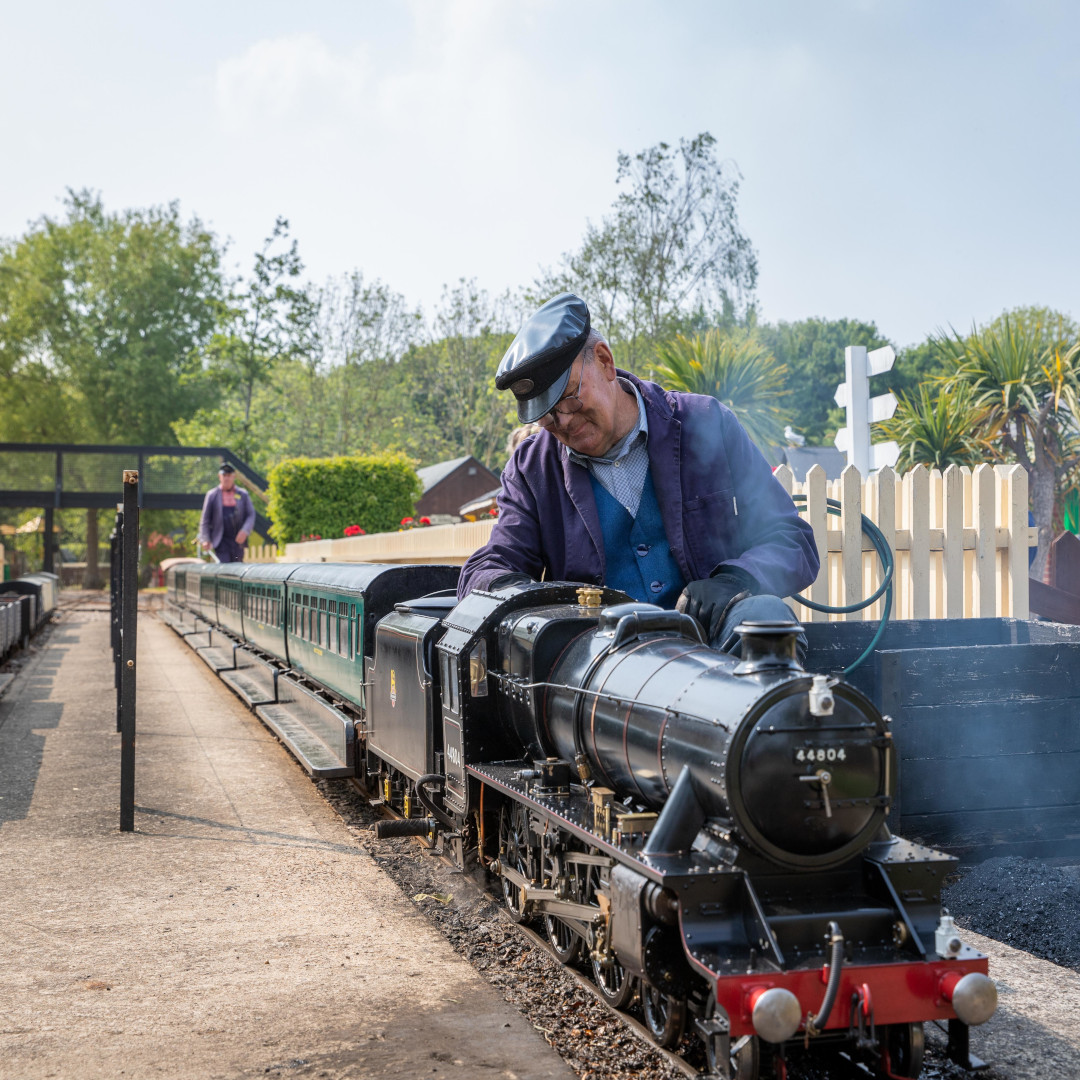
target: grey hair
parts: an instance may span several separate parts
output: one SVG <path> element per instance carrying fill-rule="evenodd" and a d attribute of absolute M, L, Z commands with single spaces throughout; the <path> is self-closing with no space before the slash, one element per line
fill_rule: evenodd
<path fill-rule="evenodd" d="M 606 339 L 602 333 L 593 326 L 589 332 L 584 348 L 584 357 L 585 363 L 593 362 L 595 356 L 595 347 L 600 343 L 608 344 Z"/>

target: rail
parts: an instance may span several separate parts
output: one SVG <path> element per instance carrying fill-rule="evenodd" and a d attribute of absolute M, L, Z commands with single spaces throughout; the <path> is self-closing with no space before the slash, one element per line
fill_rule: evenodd
<path fill-rule="evenodd" d="M 823 569 L 806 595 L 817 603 L 843 607 L 871 594 L 877 585 L 878 561 L 860 526 L 863 513 L 878 525 L 896 556 L 895 595 L 892 619 L 1008 617 L 1029 618 L 1028 554 L 1037 541 L 1037 531 L 1028 525 L 1028 478 L 1022 466 L 984 465 L 973 468 L 951 466 L 943 472 L 919 466 L 900 477 L 888 467 L 864 479 L 854 467 L 848 467 L 839 480 L 829 482 L 821 466 L 812 466 L 804 483 L 797 483 L 787 465 L 776 469 L 777 478 L 789 493 L 807 497 L 802 514 L 812 525 Z M 248 562 L 441 562 L 461 564 L 489 538 L 494 522 L 475 522 L 345 538 L 248 549 Z M 860 612 L 831 616 L 797 605 L 797 612 L 805 621 L 876 619 L 881 615 L 881 601 Z M 841 517 L 828 517 L 826 500 L 833 497 L 841 503 Z"/>

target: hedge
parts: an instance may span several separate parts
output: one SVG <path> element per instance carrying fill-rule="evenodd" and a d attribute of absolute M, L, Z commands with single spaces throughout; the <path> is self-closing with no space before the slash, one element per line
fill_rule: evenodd
<path fill-rule="evenodd" d="M 398 528 L 402 518 L 412 515 L 422 487 L 410 459 L 401 453 L 327 458 L 298 458 L 282 461 L 269 474 L 268 512 L 272 522 L 271 535 L 278 544 L 298 541 L 305 537 L 318 536 L 325 539 L 342 537 L 347 526 L 359 525 L 368 533 L 389 531 Z"/>

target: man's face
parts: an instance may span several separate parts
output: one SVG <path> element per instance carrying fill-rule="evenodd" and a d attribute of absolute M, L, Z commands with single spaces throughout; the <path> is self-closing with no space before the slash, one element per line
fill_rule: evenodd
<path fill-rule="evenodd" d="M 595 347 L 593 360 L 586 364 L 583 352 L 574 362 L 566 390 L 556 409 L 542 417 L 539 423 L 564 445 L 578 453 L 589 456 L 603 456 L 618 440 L 616 429 L 617 417 L 617 395 L 622 392 L 615 380 L 614 362 L 606 346 L 601 342 Z M 582 402 L 581 410 L 568 414 L 558 412 L 576 395 Z"/>
<path fill-rule="evenodd" d="M 232 490 L 235 484 L 235 473 L 219 473 L 220 485 L 222 490 L 227 491 Z"/>

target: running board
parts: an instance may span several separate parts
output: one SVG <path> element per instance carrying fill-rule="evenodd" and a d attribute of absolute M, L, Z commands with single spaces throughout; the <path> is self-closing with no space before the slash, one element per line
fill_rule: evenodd
<path fill-rule="evenodd" d="M 280 670 L 241 646 L 236 646 L 233 653 L 235 668 L 221 672 L 221 678 L 250 708 L 277 703 L 277 681 Z"/>
<path fill-rule="evenodd" d="M 235 668 L 234 653 L 238 647 L 234 643 L 227 641 L 218 645 L 210 645 L 196 648 L 196 652 L 205 663 L 216 673 L 220 675 Z"/>
<path fill-rule="evenodd" d="M 181 631 L 184 642 L 194 650 L 211 647 L 213 643 L 213 635 L 214 631 L 211 625 L 200 618 L 196 616 L 194 628 Z M 221 637 L 219 630 L 219 638 Z"/>
<path fill-rule="evenodd" d="M 162 621 L 177 633 L 182 636 L 196 629 L 197 618 L 194 614 L 174 605 L 167 605 L 161 612 Z"/>
<path fill-rule="evenodd" d="M 352 719 L 305 688 L 292 678 L 283 674 L 277 678 L 277 703 L 256 706 L 255 713 L 279 738 L 312 777 L 330 778 L 355 775 L 354 752 L 354 727 Z"/>

